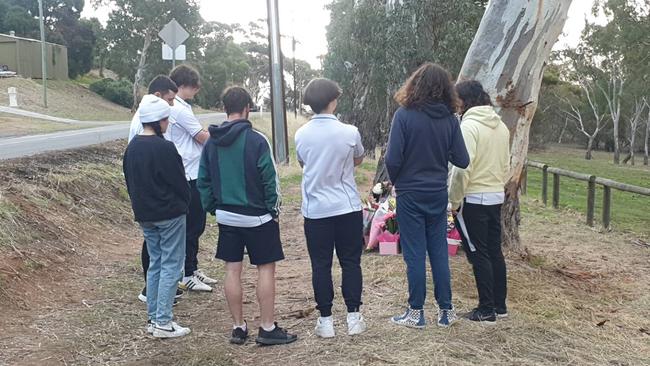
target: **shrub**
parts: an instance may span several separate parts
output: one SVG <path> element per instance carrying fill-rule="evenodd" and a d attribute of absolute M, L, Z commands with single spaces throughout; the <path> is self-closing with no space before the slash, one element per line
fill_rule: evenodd
<path fill-rule="evenodd" d="M 132 84 L 126 80 L 115 80 L 106 78 L 93 83 L 89 86 L 90 90 L 115 103 L 128 108 L 131 108 L 133 104 Z"/>

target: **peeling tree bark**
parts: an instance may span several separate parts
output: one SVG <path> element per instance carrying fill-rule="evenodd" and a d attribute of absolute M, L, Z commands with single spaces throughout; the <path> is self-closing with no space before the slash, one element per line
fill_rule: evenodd
<path fill-rule="evenodd" d="M 496 103 L 497 110 L 511 131 L 511 177 L 506 186 L 506 201 L 503 206 L 502 221 L 504 245 L 518 251 L 524 251 L 519 234 L 520 213 L 519 206 L 519 188 L 528 150 L 530 126 L 538 103 L 538 96 L 541 85 L 544 65 L 565 24 L 571 0 L 493 0 L 489 3 L 476 35 L 465 59 L 460 75 L 459 80 L 475 79 L 480 81 Z"/>

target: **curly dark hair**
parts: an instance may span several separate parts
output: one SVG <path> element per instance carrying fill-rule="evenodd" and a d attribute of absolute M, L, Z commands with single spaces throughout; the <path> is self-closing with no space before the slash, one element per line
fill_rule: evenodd
<path fill-rule="evenodd" d="M 462 103 L 461 110 L 461 115 L 471 108 L 478 106 L 492 106 L 491 98 L 485 90 L 480 82 L 475 80 L 460 81 L 456 86 L 456 91 Z"/>
<path fill-rule="evenodd" d="M 415 71 L 412 74 L 394 96 L 397 103 L 401 106 L 407 108 L 419 108 L 428 103 L 441 103 L 447 106 L 451 113 L 456 113 L 460 104 L 451 77 L 450 73 L 439 65 L 428 62 L 423 64 Z"/>

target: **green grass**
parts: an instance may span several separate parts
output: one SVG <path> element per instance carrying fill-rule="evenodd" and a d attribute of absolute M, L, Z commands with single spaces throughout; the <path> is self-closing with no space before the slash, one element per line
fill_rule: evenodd
<path fill-rule="evenodd" d="M 584 160 L 584 150 L 561 147 L 554 147 L 545 151 L 529 153 L 529 159 L 545 163 L 551 166 L 610 179 L 620 182 L 638 186 L 650 188 L 650 168 L 642 165 L 633 166 L 623 165 L 617 166 L 613 164 L 612 154 L 604 152 L 595 152 L 593 161 Z M 612 190 L 612 227 L 617 230 L 628 231 L 650 236 L 648 208 L 650 197 L 620 191 Z M 587 197 L 587 182 L 578 181 L 567 177 L 560 177 L 560 205 L 586 215 Z M 530 168 L 528 175 L 528 196 L 541 199 L 541 190 L 542 174 L 540 169 Z M 599 184 L 596 193 L 596 222 L 601 225 L 603 189 Z M 550 207 L 552 198 L 552 175 L 549 174 L 549 185 L 548 198 Z"/>

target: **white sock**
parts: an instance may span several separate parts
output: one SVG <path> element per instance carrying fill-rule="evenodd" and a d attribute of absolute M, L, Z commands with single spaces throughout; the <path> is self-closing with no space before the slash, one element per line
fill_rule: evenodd
<path fill-rule="evenodd" d="M 319 319 L 320 323 L 324 323 L 322 324 L 329 323 L 333 323 L 333 319 L 332 316 L 324 317 L 321 316 Z"/>
<path fill-rule="evenodd" d="M 348 322 L 350 320 L 357 320 L 361 318 L 361 313 L 359 312 L 349 312 L 347 315 Z"/>
<path fill-rule="evenodd" d="M 262 325 L 262 329 L 268 332 L 269 332 L 273 331 L 276 327 L 274 323 L 272 326 L 268 328 L 263 326 Z"/>
<path fill-rule="evenodd" d="M 243 325 L 233 325 L 233 329 L 240 328 L 244 331 L 248 330 L 247 329 L 247 325 L 245 321 Z"/>

